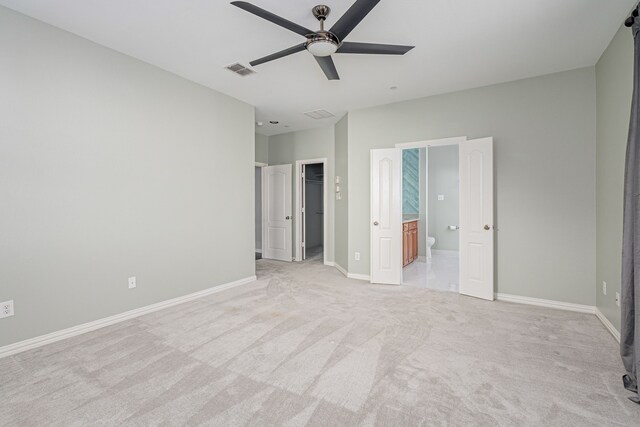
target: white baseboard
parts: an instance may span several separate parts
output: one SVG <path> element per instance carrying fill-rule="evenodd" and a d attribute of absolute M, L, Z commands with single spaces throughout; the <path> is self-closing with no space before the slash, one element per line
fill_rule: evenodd
<path fill-rule="evenodd" d="M 603 324 L 607 330 L 611 333 L 618 343 L 620 343 L 620 333 L 598 308 L 596 308 L 595 313 L 598 318 Z"/>
<path fill-rule="evenodd" d="M 348 273 L 347 276 L 348 278 L 355 279 L 359 280 L 370 281 L 370 275 Z"/>
<path fill-rule="evenodd" d="M 357 274 L 348 273 L 348 272 L 345 268 L 334 262 L 330 263 L 325 261 L 325 265 L 330 265 L 334 267 L 344 275 L 345 277 L 353 279 L 361 280 L 370 281 L 370 277 L 369 275 Z"/>
<path fill-rule="evenodd" d="M 108 326 L 127 320 L 183 303 L 249 283 L 253 282 L 257 279 L 255 275 L 245 278 L 172 299 L 139 308 L 65 329 L 15 343 L 0 347 L 0 358 L 5 357 L 36 348 Z"/>
<path fill-rule="evenodd" d="M 550 300 L 529 297 L 514 295 L 499 293 L 495 294 L 497 300 L 502 301 L 523 304 L 538 306 L 563 310 L 583 313 L 596 314 L 596 308 L 593 306 L 577 304 L 565 302 Z"/>

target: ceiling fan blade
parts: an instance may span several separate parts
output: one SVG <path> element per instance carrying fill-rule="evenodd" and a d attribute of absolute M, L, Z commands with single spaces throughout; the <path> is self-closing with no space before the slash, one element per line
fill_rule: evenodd
<path fill-rule="evenodd" d="M 357 0 L 333 26 L 330 30 L 330 32 L 336 35 L 341 40 L 343 40 L 381 0 Z"/>
<path fill-rule="evenodd" d="M 302 44 L 294 46 L 272 54 L 258 59 L 250 62 L 250 66 L 255 66 L 277 59 L 299 52 L 305 50 L 305 44 L 307 43 L 302 43 Z"/>
<path fill-rule="evenodd" d="M 336 68 L 331 56 L 327 56 L 321 57 L 316 56 L 315 58 L 328 79 L 331 80 L 339 80 L 339 76 Z"/>
<path fill-rule="evenodd" d="M 352 42 L 343 42 L 341 46 L 338 49 L 336 53 L 357 54 L 371 54 L 394 55 L 403 55 L 415 47 L 414 46 L 396 45 Z"/>
<path fill-rule="evenodd" d="M 307 35 L 314 34 L 315 32 L 270 12 L 244 1 L 232 1 L 231 4 L 253 14 L 262 18 L 296 33 L 306 37 Z"/>

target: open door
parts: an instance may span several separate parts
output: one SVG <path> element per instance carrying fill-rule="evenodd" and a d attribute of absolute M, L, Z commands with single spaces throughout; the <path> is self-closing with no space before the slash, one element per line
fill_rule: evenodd
<path fill-rule="evenodd" d="M 262 258 L 271 259 L 292 262 L 292 223 L 291 219 L 292 203 L 291 187 L 292 183 L 292 165 L 267 166 L 262 168 L 263 202 L 263 249 Z"/>
<path fill-rule="evenodd" d="M 371 150 L 371 216 L 370 220 L 371 256 L 371 274 L 370 279 L 372 283 L 389 284 L 401 284 L 402 276 L 402 187 L 402 159 L 401 148 L 377 149 Z"/>
<path fill-rule="evenodd" d="M 493 138 L 483 138 L 459 143 L 460 192 L 460 293 L 479 298 L 490 300 L 494 300 L 494 249 L 493 204 Z"/>

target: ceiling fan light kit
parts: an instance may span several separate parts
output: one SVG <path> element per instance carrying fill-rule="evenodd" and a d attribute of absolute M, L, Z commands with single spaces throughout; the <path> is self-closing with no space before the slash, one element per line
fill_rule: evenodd
<path fill-rule="evenodd" d="M 244 1 L 233 1 L 231 4 L 253 14 L 305 37 L 308 41 L 250 62 L 252 67 L 305 50 L 312 54 L 329 80 L 339 80 L 339 76 L 331 55 L 336 54 L 368 54 L 403 55 L 415 46 L 392 45 L 368 43 L 344 42 L 345 38 L 381 0 L 357 0 L 333 26 L 326 32 L 324 28 L 324 23 L 331 10 L 329 6 L 323 5 L 318 5 L 312 8 L 312 13 L 320 23 L 320 31 L 313 31 L 285 19 L 279 16 Z"/>

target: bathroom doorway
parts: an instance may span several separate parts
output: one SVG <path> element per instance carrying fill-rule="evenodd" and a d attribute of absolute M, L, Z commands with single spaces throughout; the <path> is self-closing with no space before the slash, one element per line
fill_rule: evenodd
<path fill-rule="evenodd" d="M 412 286 L 459 293 L 459 150 L 457 144 L 440 146 L 403 149 L 402 159 L 403 163 L 402 189 L 403 211 L 403 284 Z"/>
<path fill-rule="evenodd" d="M 424 220 L 426 233 L 419 233 L 420 210 L 415 218 L 403 218 L 402 194 L 403 180 L 403 150 L 417 148 L 457 145 L 459 156 L 458 176 L 459 180 L 459 228 L 454 224 L 452 231 L 457 231 L 459 244 L 459 293 L 487 300 L 494 300 L 494 234 L 493 137 L 488 137 L 469 140 L 466 136 L 396 144 L 395 148 L 371 149 L 370 186 L 370 279 L 371 283 L 399 285 L 406 282 L 403 278 L 403 264 L 407 261 L 420 259 L 419 235 L 433 237 L 429 231 L 429 223 L 425 206 Z M 429 241 L 433 249 L 436 243 L 435 238 Z M 412 239 L 403 243 L 403 237 Z M 426 243 L 425 256 L 429 247 Z M 426 169 L 429 163 L 425 157 Z"/>

